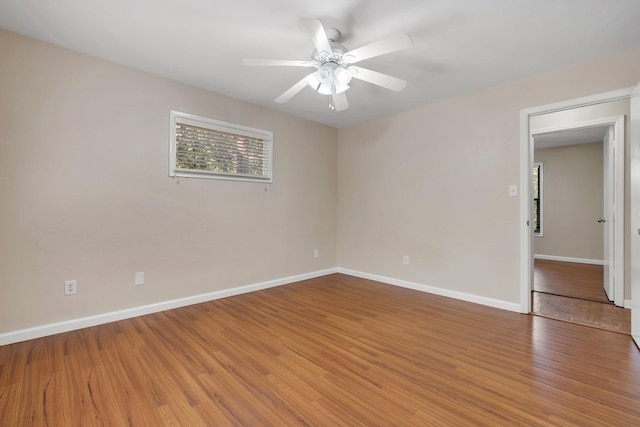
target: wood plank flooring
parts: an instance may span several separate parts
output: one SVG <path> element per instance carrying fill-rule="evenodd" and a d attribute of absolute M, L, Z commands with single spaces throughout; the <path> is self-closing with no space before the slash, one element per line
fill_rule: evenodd
<path fill-rule="evenodd" d="M 537 292 L 533 292 L 533 314 L 550 318 L 602 329 L 629 335 L 631 334 L 631 311 L 614 305 L 610 303 L 602 303 Z"/>
<path fill-rule="evenodd" d="M 533 314 L 550 318 L 626 334 L 631 334 L 631 315 L 630 310 L 615 306 L 606 296 L 603 286 L 603 266 L 543 260 L 535 260 L 532 310 Z"/>
<path fill-rule="evenodd" d="M 0 424 L 4 426 L 391 426 L 640 426 L 640 352 L 629 336 L 542 318 L 504 311 L 338 274 L 26 342 L 0 347 Z"/>
<path fill-rule="evenodd" d="M 610 303 L 604 291 L 603 284 L 604 267 L 599 265 L 595 265 L 555 261 L 536 259 L 534 262 L 534 290 L 539 292 L 605 303 Z"/>

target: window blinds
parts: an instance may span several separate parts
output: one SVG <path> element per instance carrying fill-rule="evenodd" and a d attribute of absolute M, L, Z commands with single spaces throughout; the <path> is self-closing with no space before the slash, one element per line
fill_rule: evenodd
<path fill-rule="evenodd" d="M 174 140 L 175 145 L 172 149 L 174 158 L 174 175 L 208 175 L 244 178 L 255 180 L 271 180 L 271 163 L 272 137 L 271 133 L 238 126 L 234 128 L 213 120 L 209 123 L 178 116 L 174 120 Z"/>

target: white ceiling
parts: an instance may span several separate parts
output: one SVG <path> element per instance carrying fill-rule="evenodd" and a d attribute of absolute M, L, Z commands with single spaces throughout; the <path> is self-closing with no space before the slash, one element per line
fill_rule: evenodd
<path fill-rule="evenodd" d="M 332 126 L 342 127 L 532 75 L 588 61 L 640 46 L 640 0 L 327 0 L 242 0 L 226 1 L 204 0 L 0 0 L 0 28 L 58 45 Z M 415 43 L 411 49 L 362 62 L 358 65 L 405 79 L 409 82 L 404 92 L 396 93 L 356 80 L 347 93 L 351 109 L 343 112 L 330 111 L 327 98 L 307 88 L 286 104 L 277 104 L 272 101 L 307 73 L 309 69 L 293 67 L 243 67 L 243 58 L 308 59 L 313 49 L 310 37 L 300 24 L 299 17 L 319 17 L 327 27 L 337 27 L 344 35 L 341 43 L 352 49 L 399 32 L 408 33 Z"/>
<path fill-rule="evenodd" d="M 574 145 L 598 142 L 602 142 L 609 126 L 601 126 L 599 127 L 592 127 L 579 129 L 575 129 L 553 132 L 534 136 L 534 149 L 540 149 Z"/>

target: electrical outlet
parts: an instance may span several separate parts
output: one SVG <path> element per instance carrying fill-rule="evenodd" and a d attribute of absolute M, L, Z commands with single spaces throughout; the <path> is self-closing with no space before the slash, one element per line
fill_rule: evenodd
<path fill-rule="evenodd" d="M 135 280 L 134 282 L 136 286 L 143 285 L 144 283 L 144 272 L 136 272 L 135 275 Z"/>
<path fill-rule="evenodd" d="M 318 249 L 314 249 L 314 258 L 318 258 L 319 256 L 319 251 Z"/>
<path fill-rule="evenodd" d="M 77 281 L 75 280 L 66 280 L 65 283 L 64 292 L 65 296 L 72 295 L 77 293 Z"/>
<path fill-rule="evenodd" d="M 404 265 L 408 265 L 409 263 L 409 256 L 406 256 L 406 254 L 403 258 L 403 263 Z"/>

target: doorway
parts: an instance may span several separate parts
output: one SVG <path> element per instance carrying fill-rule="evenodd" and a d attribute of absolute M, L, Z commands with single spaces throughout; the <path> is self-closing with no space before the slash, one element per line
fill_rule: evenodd
<path fill-rule="evenodd" d="M 624 152 L 624 116 L 572 123 L 566 122 L 568 117 L 560 117 L 560 125 L 544 128 L 539 127 L 559 118 L 552 115 L 548 117 L 531 118 L 530 124 L 534 151 L 534 162 L 532 187 L 534 204 L 533 225 L 533 255 L 532 310 L 533 314 L 628 334 L 630 333 L 630 312 L 614 305 L 615 293 L 623 294 L 624 269 L 617 270 L 621 275 L 616 286 L 616 257 L 623 257 L 621 251 L 615 251 L 615 240 L 623 241 L 623 235 L 615 236 L 616 210 L 623 213 L 624 175 L 616 176 L 616 170 L 624 171 L 623 157 L 617 159 L 614 151 Z M 620 204 L 615 205 L 616 186 L 621 191 Z M 588 110 L 574 112 L 574 116 L 583 117 Z M 615 137 L 620 138 L 621 144 L 616 144 Z M 625 298 L 619 298 L 621 306 Z"/>
<path fill-rule="evenodd" d="M 565 214 L 563 209 L 555 209 L 554 234 L 545 238 L 545 245 L 533 229 L 529 237 L 530 258 L 535 254 L 534 242 L 543 246 L 547 255 L 555 255 L 561 261 L 602 264 L 604 272 L 604 289 L 610 300 L 620 307 L 624 306 L 625 298 L 624 288 L 625 274 L 624 230 L 625 212 L 625 115 L 629 109 L 628 100 L 622 100 L 545 114 L 530 118 L 530 149 L 532 162 L 536 157 L 535 147 L 572 151 L 561 156 L 558 152 L 554 158 L 563 164 L 554 168 L 556 184 L 572 187 L 557 196 L 551 209 L 561 205 L 573 208 L 572 212 Z M 592 162 L 591 169 L 601 166 L 593 175 L 575 157 L 581 157 L 584 162 Z M 598 185 L 602 191 L 594 197 L 585 193 L 589 187 Z M 577 143 L 596 139 L 602 142 L 601 148 L 588 144 Z M 586 181 L 587 186 L 582 182 L 571 182 L 576 180 L 567 169 L 582 175 L 578 181 Z M 600 206 L 601 216 L 597 216 L 596 211 L 584 212 L 589 206 L 597 211 Z M 601 117 L 611 111 L 622 113 L 614 116 Z M 576 118 L 583 119 L 590 116 L 602 116 L 576 122 Z M 601 153 L 601 159 L 594 164 L 594 156 Z M 599 233 L 602 237 L 598 240 L 591 237 Z M 527 184 L 532 188 L 532 177 Z"/>
<path fill-rule="evenodd" d="M 533 166 L 533 139 L 530 127 L 530 119 L 536 117 L 556 112 L 567 118 L 573 118 L 573 122 L 580 122 L 575 113 L 582 108 L 592 106 L 596 109 L 619 100 L 627 102 L 626 112 L 618 114 L 629 114 L 629 101 L 633 88 L 619 90 L 522 110 L 521 115 L 521 178 L 520 183 L 522 191 L 521 208 L 521 309 L 522 313 L 531 313 L 531 302 L 530 293 L 532 289 L 533 275 L 533 234 L 530 222 L 532 218 L 531 179 L 529 172 Z M 626 273 L 627 279 L 631 276 L 631 269 L 624 270 L 624 243 L 624 239 L 617 239 L 614 245 L 615 250 L 623 254 L 623 256 L 616 256 L 615 267 L 617 271 Z M 616 224 L 616 236 L 625 235 L 624 217 L 624 209 L 619 209 Z M 621 292 L 617 292 L 617 305 L 623 305 L 627 302 L 630 307 L 632 302 L 624 299 L 624 287 Z M 615 120 L 608 120 L 600 119 L 599 123 L 593 121 L 588 125 L 595 126 L 615 125 Z M 624 166 L 624 149 L 616 150 L 615 157 Z M 618 203 L 624 201 L 624 194 L 620 195 L 621 186 L 616 189 L 616 199 Z M 619 182 L 624 182 L 623 166 L 616 171 L 616 176 L 620 177 Z M 556 125 L 548 125 L 548 132 L 555 126 L 556 130 L 567 129 L 567 125 L 560 126 Z M 617 282 L 616 286 L 624 285 L 624 274 L 618 274 L 623 280 Z M 632 281 L 626 280 L 629 284 L 628 288 L 634 286 Z M 627 248 L 626 254 L 628 262 L 630 252 Z M 623 123 L 616 129 L 624 130 Z M 619 143 L 623 143 L 623 138 L 616 138 Z M 633 242 L 627 240 L 627 247 Z M 631 295 L 627 289 L 627 295 Z"/>

